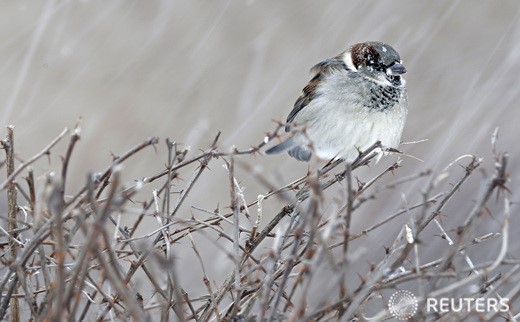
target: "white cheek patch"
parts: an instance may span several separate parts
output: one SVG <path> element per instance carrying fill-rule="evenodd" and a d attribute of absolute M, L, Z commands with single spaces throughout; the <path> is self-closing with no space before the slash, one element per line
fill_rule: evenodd
<path fill-rule="evenodd" d="M 393 84 L 388 80 L 384 74 L 378 74 L 378 75 L 375 79 L 374 77 L 375 82 L 381 85 L 386 86 L 393 86 Z"/>
<path fill-rule="evenodd" d="M 352 59 L 350 50 L 346 52 L 345 53 L 343 56 L 343 60 L 347 66 L 347 68 L 353 71 L 357 71 L 357 68 L 355 67 L 353 62 Z"/>

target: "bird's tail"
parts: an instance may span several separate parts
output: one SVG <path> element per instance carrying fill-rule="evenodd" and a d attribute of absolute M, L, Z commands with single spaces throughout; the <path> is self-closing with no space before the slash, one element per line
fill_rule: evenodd
<path fill-rule="evenodd" d="M 300 161 L 304 161 L 306 162 L 310 160 L 312 155 L 312 152 L 309 150 L 305 148 L 300 146 L 297 146 L 288 151 L 288 154 L 292 157 Z"/>
<path fill-rule="evenodd" d="M 299 146 L 294 142 L 293 138 L 289 138 L 289 139 L 265 151 L 265 153 L 269 155 L 274 154 L 278 154 L 287 151 L 290 156 L 300 161 L 308 161 L 311 159 L 312 153 L 311 151 L 301 146 Z"/>
<path fill-rule="evenodd" d="M 293 139 L 294 138 L 290 138 L 286 140 L 277 145 L 274 146 L 265 151 L 266 154 L 270 155 L 274 154 L 278 154 L 289 150 L 295 147 L 296 145 Z"/>

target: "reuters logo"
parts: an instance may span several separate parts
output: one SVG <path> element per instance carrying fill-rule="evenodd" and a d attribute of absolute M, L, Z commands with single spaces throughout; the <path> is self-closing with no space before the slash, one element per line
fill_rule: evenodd
<path fill-rule="evenodd" d="M 388 307 L 391 314 L 396 318 L 400 320 L 406 320 L 412 317 L 416 314 L 418 307 L 418 303 L 417 299 L 414 294 L 408 291 L 404 290 L 400 290 L 393 293 L 390 298 L 388 302 Z"/>

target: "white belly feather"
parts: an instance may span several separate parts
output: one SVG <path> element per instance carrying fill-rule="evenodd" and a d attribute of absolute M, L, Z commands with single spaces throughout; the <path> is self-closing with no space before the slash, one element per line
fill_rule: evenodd
<path fill-rule="evenodd" d="M 391 108 L 383 111 L 366 108 L 362 105 L 340 99 L 335 100 L 326 95 L 317 98 L 312 102 L 312 106 L 305 107 L 294 121 L 301 125 L 305 132 L 298 135 L 295 139 L 303 146 L 311 146 L 315 154 L 322 159 L 342 158 L 349 162 L 353 161 L 359 154 L 358 149 L 362 151 L 367 149 L 377 141 L 381 141 L 383 147 L 395 148 L 399 145 L 407 114 L 406 104 L 406 94 L 404 94 L 397 104 Z"/>

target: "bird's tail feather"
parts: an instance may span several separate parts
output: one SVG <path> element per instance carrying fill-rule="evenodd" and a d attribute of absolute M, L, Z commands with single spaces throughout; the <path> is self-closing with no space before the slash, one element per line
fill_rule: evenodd
<path fill-rule="evenodd" d="M 312 153 L 311 151 L 305 148 L 300 146 L 297 146 L 288 151 L 288 154 L 292 157 L 300 161 L 308 161 L 311 159 Z"/>
<path fill-rule="evenodd" d="M 287 151 L 290 156 L 298 160 L 303 161 L 309 161 L 312 155 L 311 151 L 303 147 L 299 146 L 294 142 L 293 138 L 289 138 L 289 139 L 265 151 L 265 153 L 269 155 L 274 154 L 278 154 Z"/>
<path fill-rule="evenodd" d="M 265 153 L 269 155 L 274 154 L 278 154 L 284 152 L 293 148 L 296 146 L 294 142 L 293 138 L 289 138 L 281 143 L 265 151 Z"/>

